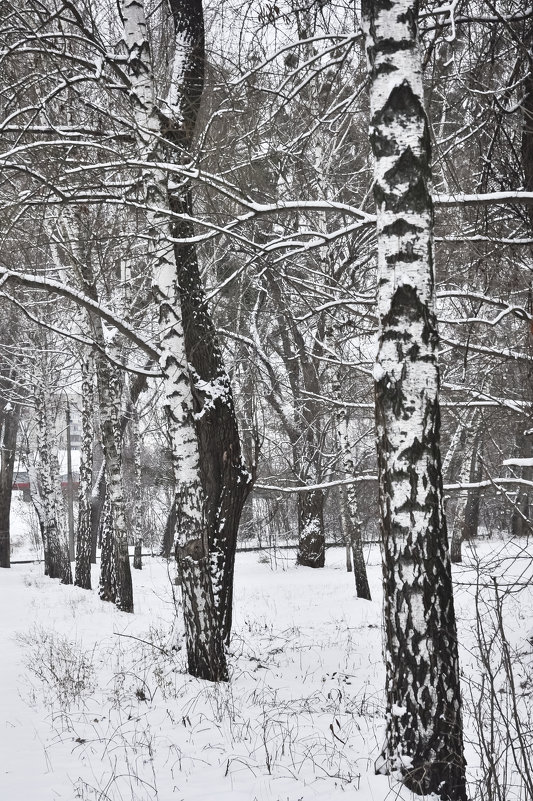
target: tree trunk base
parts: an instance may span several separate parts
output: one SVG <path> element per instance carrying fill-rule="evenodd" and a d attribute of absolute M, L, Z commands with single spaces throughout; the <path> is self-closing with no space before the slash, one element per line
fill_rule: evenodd
<path fill-rule="evenodd" d="M 181 581 L 188 665 L 188 672 L 194 677 L 214 682 L 228 681 L 228 672 L 222 634 L 218 623 L 209 571 L 209 557 L 203 555 L 200 540 L 194 540 L 181 547 L 176 548 Z"/>
<path fill-rule="evenodd" d="M 309 534 L 300 538 L 298 546 L 297 561 L 297 565 L 314 568 L 323 568 L 325 564 L 325 536 L 317 534 Z"/>

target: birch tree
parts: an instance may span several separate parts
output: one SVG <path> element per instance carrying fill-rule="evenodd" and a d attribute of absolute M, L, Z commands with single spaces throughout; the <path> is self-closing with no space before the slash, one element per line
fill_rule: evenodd
<path fill-rule="evenodd" d="M 180 276 L 168 221 L 157 209 L 170 211 L 167 176 L 157 163 L 161 154 L 163 132 L 157 106 L 144 6 L 139 0 L 125 0 L 123 5 L 124 35 L 134 95 L 134 113 L 137 125 L 137 142 L 141 157 L 148 163 L 142 174 L 152 246 L 152 287 L 159 309 L 159 323 L 162 352 L 161 363 L 165 392 L 165 402 L 176 484 L 177 554 L 181 578 L 189 673 L 215 681 L 227 678 L 222 634 L 216 612 L 216 601 L 211 576 L 206 514 L 206 499 L 202 481 L 198 440 L 194 419 L 194 402 L 188 368 L 179 291 Z M 201 2 L 173 6 L 175 17 L 174 66 L 166 104 L 181 131 L 193 123 L 188 105 L 195 99 L 182 96 L 186 71 L 197 69 L 198 47 L 203 51 L 203 24 Z"/>
<path fill-rule="evenodd" d="M 81 388 L 81 411 L 82 433 L 80 455 L 78 509 L 78 523 L 76 543 L 75 585 L 87 589 L 91 589 L 91 551 L 92 547 L 91 526 L 91 508 L 90 501 L 92 486 L 93 462 L 94 428 L 93 408 L 94 396 L 93 380 L 94 376 L 94 361 L 91 355 L 82 357 L 81 372 L 82 379 Z"/>
<path fill-rule="evenodd" d="M 380 490 L 380 509 L 384 556 L 384 601 L 387 719 L 386 745 L 377 766 L 379 772 L 396 773 L 409 788 L 420 794 L 434 793 L 447 801 L 466 801 L 457 639 L 447 533 L 443 507 L 441 465 L 439 445 L 439 380 L 437 362 L 437 333 L 433 307 L 434 293 L 430 151 L 429 129 L 424 106 L 421 57 L 417 39 L 418 3 L 407 0 L 363 0 L 362 14 L 370 76 L 371 142 L 374 158 L 374 195 L 377 213 L 379 346 L 375 368 L 376 416 Z"/>
<path fill-rule="evenodd" d="M 30 480 L 34 505 L 39 521 L 43 543 L 45 575 L 51 578 L 59 578 L 63 584 L 72 584 L 72 576 L 67 537 L 62 506 L 58 461 L 53 442 L 54 417 L 51 408 L 52 404 L 46 355 L 43 360 L 44 366 L 39 377 L 39 383 L 36 387 L 35 401 L 37 429 L 37 467 L 36 472 L 39 482 Z"/>

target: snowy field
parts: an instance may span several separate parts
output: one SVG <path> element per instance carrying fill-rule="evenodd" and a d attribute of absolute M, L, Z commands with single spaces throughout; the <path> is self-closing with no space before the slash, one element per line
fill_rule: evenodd
<path fill-rule="evenodd" d="M 179 600 L 162 559 L 147 558 L 142 572 L 134 571 L 135 615 L 128 615 L 98 600 L 97 595 L 44 578 L 41 564 L 16 565 L 0 572 L 1 635 L 0 800 L 168 801 L 333 801 L 350 798 L 371 801 L 411 798 L 393 779 L 374 775 L 373 767 L 383 741 L 383 680 L 379 551 L 374 547 L 369 554 L 369 573 L 373 602 L 357 600 L 352 575 L 345 573 L 343 549 L 330 549 L 324 571 L 295 567 L 292 552 L 277 552 L 275 560 L 257 552 L 237 554 L 230 683 L 217 686 L 187 676 L 183 649 L 172 646 L 181 640 L 181 618 L 173 628 Z M 528 796 L 518 769 L 525 759 L 519 748 L 532 742 L 532 672 L 533 596 L 531 546 L 494 540 L 466 552 L 466 562 L 456 572 L 469 774 L 473 799 L 487 780 L 488 753 L 505 785 L 504 801 L 526 801 Z M 492 668 L 494 692 L 480 669 L 479 640 Z M 508 652 L 514 669 L 510 680 L 501 655 Z M 481 727 L 489 741 L 486 750 L 479 745 Z M 501 598 L 502 621 L 493 600 L 496 594 Z M 518 709 L 518 723 L 513 722 L 513 709 Z M 476 605 L 482 624 L 476 625 Z"/>

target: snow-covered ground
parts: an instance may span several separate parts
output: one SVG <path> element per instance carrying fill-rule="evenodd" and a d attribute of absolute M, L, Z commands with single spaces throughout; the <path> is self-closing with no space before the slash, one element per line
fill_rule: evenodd
<path fill-rule="evenodd" d="M 147 558 L 143 572 L 135 571 L 135 615 L 128 615 L 98 600 L 96 593 L 63 586 L 42 576 L 41 564 L 16 565 L 0 572 L 1 644 L 0 673 L 0 799 L 35 801 L 86 799 L 92 801 L 198 801 L 329 801 L 351 798 L 361 801 L 381 801 L 412 797 L 391 779 L 374 775 L 373 766 L 383 740 L 383 680 L 379 551 L 374 547 L 369 554 L 369 575 L 374 602 L 357 600 L 352 575 L 345 573 L 343 549 L 330 549 L 324 571 L 295 567 L 292 552 L 278 552 L 274 560 L 256 552 L 238 554 L 236 565 L 235 614 L 230 683 L 216 686 L 187 676 L 183 650 L 171 647 L 180 637 L 179 601 L 163 560 Z M 486 727 L 492 718 L 492 759 L 507 760 L 509 801 L 527 798 L 508 752 L 516 730 L 505 732 L 503 723 L 516 697 L 524 730 L 531 743 L 531 638 L 533 627 L 532 547 L 498 540 L 482 543 L 456 572 L 467 722 L 467 756 L 473 781 L 482 776 L 475 717 Z M 503 600 L 506 636 L 517 674 L 514 695 L 502 670 L 496 671 L 496 694 L 482 686 L 477 649 L 476 596 L 489 651 L 497 664 L 502 645 L 492 630 L 494 577 Z M 504 716 L 500 721 L 493 694 Z"/>

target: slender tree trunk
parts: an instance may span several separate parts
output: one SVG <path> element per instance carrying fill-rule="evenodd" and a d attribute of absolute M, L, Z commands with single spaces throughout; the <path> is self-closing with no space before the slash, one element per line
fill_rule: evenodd
<path fill-rule="evenodd" d="M 101 520 L 105 504 L 106 496 L 105 459 L 102 460 L 95 483 L 92 489 L 90 498 L 91 516 L 91 563 L 96 565 L 97 559 L 97 552 L 101 526 Z"/>
<path fill-rule="evenodd" d="M 465 529 L 467 508 L 471 491 L 467 489 L 460 489 L 458 496 L 452 530 L 450 552 L 452 563 L 462 563 L 462 545 Z M 459 474 L 459 484 L 466 484 L 470 482 L 476 459 L 477 423 L 477 415 L 474 411 L 466 423 L 465 428 L 465 437 L 462 456 L 461 468 Z"/>
<path fill-rule="evenodd" d="M 161 543 L 160 556 L 169 559 L 173 556 L 175 538 L 177 529 L 176 506 L 175 501 L 173 501 L 168 512 L 162 539 Z"/>
<path fill-rule="evenodd" d="M 38 388 L 36 399 L 38 471 L 40 490 L 36 505 L 36 509 L 40 523 L 43 539 L 45 574 L 52 578 L 59 578 L 63 584 L 72 584 L 71 566 L 65 528 L 61 524 L 57 490 L 59 479 L 57 472 L 57 460 L 54 455 L 50 438 L 52 424 L 49 414 L 50 399 L 48 390 L 42 386 Z"/>
<path fill-rule="evenodd" d="M 92 532 L 91 559 L 92 563 L 96 563 L 96 556 L 97 544 L 100 528 L 100 522 L 104 507 L 107 494 L 107 490 L 105 466 L 105 462 L 103 462 L 99 471 L 92 491 L 91 500 L 91 526 Z M 120 428 L 121 436 L 124 437 L 131 414 L 141 394 L 147 387 L 146 375 L 137 375 L 130 385 L 130 400 L 125 412 L 121 417 Z M 153 363 L 149 362 L 145 367 L 149 370 Z M 96 299 L 96 292 L 93 299 Z"/>
<path fill-rule="evenodd" d="M 451 570 L 443 502 L 439 431 L 438 372 L 436 356 L 437 338 L 434 304 L 430 138 L 424 107 L 421 60 L 417 39 L 418 3 L 407 0 L 362 0 L 362 13 L 370 75 L 371 143 L 375 159 L 374 192 L 377 213 L 379 342 L 375 378 L 380 507 L 384 556 L 384 605 L 386 668 L 387 727 L 385 750 L 376 767 L 379 772 L 399 774 L 407 787 L 423 796 L 432 793 L 447 801 L 466 801 L 458 653 Z"/>
<path fill-rule="evenodd" d="M 478 533 L 480 514 L 481 490 L 480 486 L 470 490 L 465 515 L 465 523 L 464 527 L 463 540 L 471 540 L 476 538 Z M 482 481 L 483 475 L 483 460 L 482 456 L 483 448 L 483 423 L 481 422 L 476 440 L 474 444 L 475 450 L 475 455 L 470 480 L 473 483 L 478 483 Z"/>
<path fill-rule="evenodd" d="M 85 589 L 91 589 L 91 562 L 92 540 L 91 517 L 91 499 L 93 464 L 94 420 L 93 360 L 91 356 L 82 360 L 82 384 L 81 388 L 82 408 L 81 412 L 82 422 L 82 434 L 79 475 L 78 518 L 77 541 L 75 573 L 75 585 Z"/>
<path fill-rule="evenodd" d="M 112 505 L 109 495 L 106 499 L 101 520 L 101 553 L 99 587 L 99 596 L 101 600 L 116 603 L 117 587 L 115 541 L 115 537 Z"/>
<path fill-rule="evenodd" d="M 6 405 L 1 413 L 1 431 L 0 496 L 0 567 L 10 568 L 10 552 L 11 548 L 10 537 L 10 516 L 13 480 L 16 450 L 16 446 L 20 412 L 20 406 Z"/>
<path fill-rule="evenodd" d="M 361 525 L 358 516 L 357 494 L 354 486 L 350 486 L 344 489 L 345 504 L 347 515 L 348 537 L 351 551 L 353 568 L 357 597 L 367 600 L 371 600 L 371 596 L 363 550 Z"/>
<path fill-rule="evenodd" d="M 454 430 L 450 443 L 442 462 L 442 475 L 444 480 L 448 479 L 451 480 L 451 467 L 454 456 L 460 443 L 462 431 L 462 425 L 457 425 Z"/>
<path fill-rule="evenodd" d="M 134 544 L 134 552 L 133 567 L 138 570 L 142 570 L 142 554 L 143 532 L 144 529 L 143 522 L 142 488 L 141 459 L 141 444 L 139 426 L 139 421 L 137 409 L 134 406 L 132 410 L 131 431 L 133 442 L 134 466 L 134 491 L 132 520 L 132 524 Z"/>
<path fill-rule="evenodd" d="M 359 519 L 357 491 L 355 484 L 350 484 L 344 490 L 344 502 L 346 507 L 350 546 L 351 546 L 357 596 L 366 600 L 372 600 L 369 586 L 363 549 L 361 525 Z M 337 413 L 337 436 L 345 472 L 350 477 L 356 477 L 356 466 L 352 452 L 346 410 L 345 406 L 339 406 Z M 340 390 L 336 394 L 340 399 Z"/>

